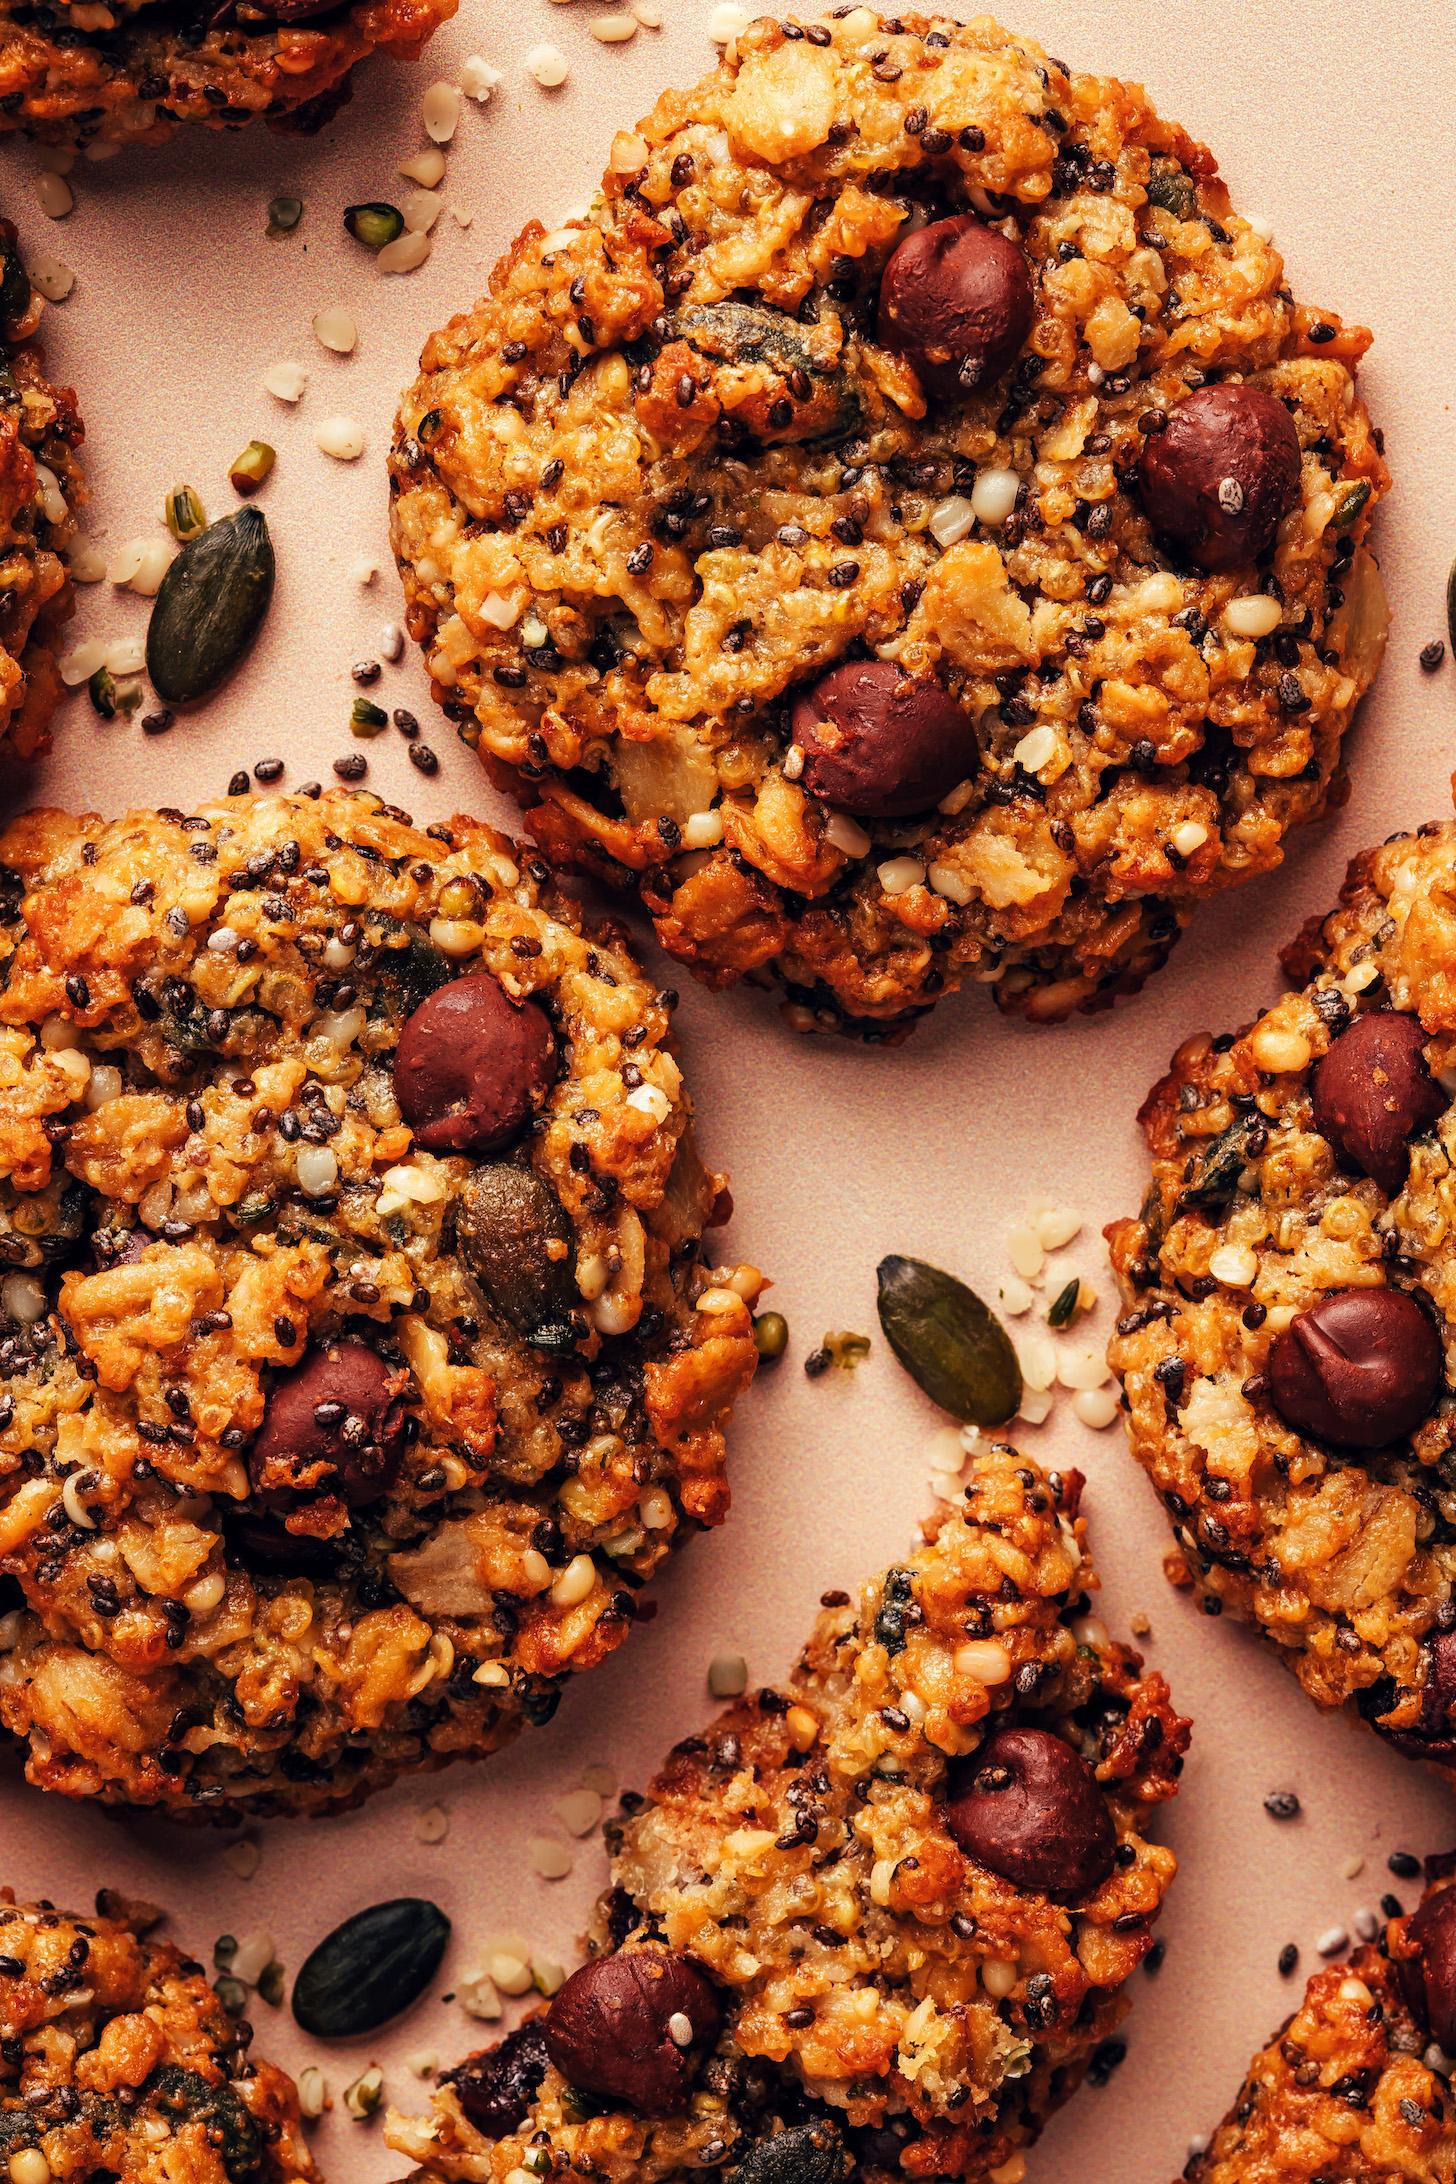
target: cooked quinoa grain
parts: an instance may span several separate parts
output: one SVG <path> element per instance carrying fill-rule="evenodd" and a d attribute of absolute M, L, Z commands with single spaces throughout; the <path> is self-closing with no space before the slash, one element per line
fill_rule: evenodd
<path fill-rule="evenodd" d="M 1396 838 L 1352 864 L 1337 910 L 1308 927 L 1284 957 L 1295 988 L 1238 1037 L 1191 1036 L 1141 1111 L 1154 1174 L 1143 1212 L 1108 1231 L 1124 1306 L 1110 1358 L 1124 1385 L 1131 1447 L 1163 1498 L 1199 1597 L 1256 1623 L 1322 1706 L 1348 1701 L 1404 1752 L 1456 1765 L 1456 1422 L 1446 1365 L 1456 1291 L 1451 1216 L 1456 1133 L 1450 1107 L 1456 1044 L 1456 825 L 1445 821 Z"/>
<path fill-rule="evenodd" d="M 56 657 L 60 634 L 73 610 L 73 584 L 63 556 L 75 537 L 75 512 L 87 495 L 76 454 L 85 435 L 72 390 L 53 387 L 45 379 L 43 353 L 35 338 L 43 306 L 25 270 L 14 225 L 0 218 L 0 577 L 0 756 L 30 759 L 50 748 L 50 723 L 63 691 Z"/>
<path fill-rule="evenodd" d="M 769 971 L 789 990 L 791 1020 L 887 1033 L 966 980 L 991 986 L 1001 1007 L 1049 1020 L 1133 987 L 1164 958 L 1199 897 L 1277 865 L 1289 829 L 1320 814 L 1341 782 L 1341 737 L 1383 651 L 1386 610 L 1365 534 L 1387 478 L 1354 378 L 1369 335 L 1293 301 L 1277 251 L 1232 210 L 1212 156 L 1125 83 L 1072 73 L 995 25 L 854 10 L 809 27 L 763 19 L 729 41 L 720 68 L 615 139 L 601 194 L 582 223 L 524 229 L 479 303 L 429 340 L 393 446 L 394 532 L 414 633 L 463 736 L 525 801 L 541 841 L 641 894 L 665 945 L 714 985 Z"/>
<path fill-rule="evenodd" d="M 0 1721 L 27 1746 L 31 1779 L 68 1794 L 214 1814 L 337 1806 L 402 1771 L 487 1752 L 554 1711 L 566 1675 L 595 1665 L 627 1635 L 640 1588 L 682 1531 L 719 1522 L 727 1508 L 722 1424 L 754 1369 L 755 1270 L 701 1264 L 702 1232 L 726 1201 L 697 1154 L 666 1006 L 611 929 L 589 932 L 538 861 L 470 818 L 423 829 L 368 794 L 250 797 L 114 821 L 31 813 L 0 838 L 0 1250 L 9 1269 L 0 1283 Z"/>
<path fill-rule="evenodd" d="M 723 2172 L 748 2184 L 997 2176 L 1073 2089 L 1126 2010 L 1125 1984 L 1146 1956 L 1175 1859 L 1145 1837 L 1152 1811 L 1174 1792 L 1187 1736 L 1161 1679 L 1083 1621 L 1095 1578 L 1087 1558 L 1077 1475 L 1049 1476 L 1005 1446 L 983 1455 L 960 1510 L 937 1518 L 924 1546 L 851 1596 L 835 1591 L 787 1685 L 747 1695 L 675 1751 L 646 1798 L 629 1798 L 608 1830 L 613 1872 L 592 1932 L 592 1954 L 541 2015 L 449 2075 L 426 2117 L 391 2116 L 386 2135 L 422 2184 L 503 2184 L 549 2150 L 550 2172 L 645 2184 Z"/>
<path fill-rule="evenodd" d="M 1346 1961 L 1320 1969 L 1310 1980 L 1301 2006 L 1253 2061 L 1237 2102 L 1213 2136 L 1182 2172 L 1189 2184 L 1384 2184 L 1384 2180 L 1449 2184 L 1456 2178 L 1456 2120 L 1446 2075 L 1431 2068 L 1430 2047 L 1456 2041 L 1456 1896 L 1450 1888 L 1451 1858 L 1427 1861 L 1433 1884 L 1414 1916 L 1392 1918 L 1377 1942 L 1360 1947 Z"/>
<path fill-rule="evenodd" d="M 285 2184 L 306 2184 L 318 2175 L 303 2139 L 296 2090 L 282 2071 L 250 2055 L 251 2029 L 228 2015 L 199 1965 L 153 1933 L 159 1914 L 102 1890 L 93 1917 L 22 1904 L 0 1891 L 0 2153 L 15 2184 Z"/>
<path fill-rule="evenodd" d="M 164 0 L 0 0 L 0 129 L 22 130 L 48 143 L 162 143 L 183 123 L 233 129 L 259 118 L 298 132 L 317 129 L 348 102 L 354 65 L 378 51 L 406 61 L 416 58 L 435 29 L 455 13 L 454 0 L 235 0 L 191 12 Z M 277 226 L 280 234 L 298 223 L 296 215 Z"/>

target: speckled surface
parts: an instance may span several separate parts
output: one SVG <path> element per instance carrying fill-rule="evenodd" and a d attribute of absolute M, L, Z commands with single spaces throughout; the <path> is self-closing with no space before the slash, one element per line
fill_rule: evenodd
<path fill-rule="evenodd" d="M 360 1816 L 263 1828 L 257 1877 L 241 1884 L 212 1839 L 62 1807 L 0 1770 L 9 1882 L 74 1902 L 103 1879 L 171 1900 L 193 1945 L 268 1928 L 290 1968 L 333 1921 L 380 1894 L 433 1894 L 457 1922 L 446 1983 L 507 1932 L 565 1959 L 603 1873 L 591 1843 L 558 1884 L 534 1877 L 528 1838 L 558 1832 L 549 1805 L 595 1761 L 632 1783 L 710 1712 L 705 1664 L 727 1646 L 771 1678 L 807 1630 L 818 1593 L 888 1561 L 929 1502 L 924 1444 L 938 1422 L 879 1341 L 854 1378 L 804 1379 L 801 1358 L 829 1327 L 874 1328 L 874 1264 L 892 1249 L 939 1260 L 991 1295 L 1005 1268 L 1004 1233 L 1035 1190 L 1080 1207 L 1089 1230 L 1065 1255 L 1099 1280 L 1095 1228 L 1135 1203 L 1143 1178 L 1133 1110 L 1186 1030 L 1243 1020 L 1275 990 L 1275 948 L 1333 896 L 1350 851 L 1448 807 L 1456 670 L 1424 678 L 1415 655 L 1440 629 L 1456 507 L 1440 285 L 1455 198 L 1440 78 L 1451 48 L 1446 0 L 1345 10 L 1331 0 L 1027 1 L 1010 20 L 1077 65 L 1142 76 L 1161 105 L 1217 150 L 1239 204 L 1270 216 L 1298 287 L 1377 330 L 1363 384 L 1385 431 L 1395 486 L 1377 533 L 1396 618 L 1386 671 L 1353 737 L 1350 806 L 1296 847 L 1283 874 L 1207 911 L 1152 990 L 1119 1013 L 1041 1032 L 1003 1023 L 968 995 L 892 1054 L 791 1036 L 762 996 L 685 993 L 680 1026 L 710 1153 L 735 1176 L 734 1252 L 771 1268 L 793 1332 L 791 1358 L 739 1409 L 730 1524 L 680 1557 L 658 1591 L 659 1618 L 567 1701 L 552 1729 L 489 1767 L 382 1794 Z M 710 64 L 707 0 L 662 0 L 668 27 L 605 49 L 587 31 L 593 0 L 469 0 L 418 73 L 376 68 L 352 108 L 318 140 L 209 138 L 82 172 L 71 220 L 53 228 L 34 210 L 27 148 L 0 149 L 0 189 L 32 248 L 67 260 L 78 286 L 46 324 L 55 375 L 77 381 L 91 436 L 92 530 L 112 546 L 152 527 L 162 491 L 183 476 L 223 513 L 226 462 L 255 434 L 280 449 L 265 501 L 279 550 L 279 592 L 262 644 L 231 690 L 158 741 L 95 721 L 83 696 L 60 717 L 55 754 L 22 794 L 120 809 L 219 791 L 235 768 L 277 754 L 294 786 L 351 747 L 349 669 L 399 607 L 385 539 L 383 461 L 394 404 L 427 331 L 472 298 L 494 256 L 526 216 L 558 217 L 587 192 L 611 138 L 671 76 L 687 80 Z M 1118 1439 L 1077 1427 L 1066 1403 L 1028 1445 L 1089 1473 L 1088 1508 L 1112 1622 L 1150 1615 L 1149 1655 L 1198 1724 L 1185 1786 L 1168 1826 L 1185 1868 L 1163 1925 L 1168 1962 L 1131 2019 L 1127 2062 L 1059 2119 L 1030 2166 L 1031 2183 L 1166 2184 L 1233 2097 L 1246 2059 L 1296 1997 L 1274 1970 L 1280 1944 L 1296 1939 L 1310 1968 L 1318 1936 L 1382 1894 L 1388 1850 L 1445 1847 L 1450 1798 L 1349 1723 L 1322 1719 L 1248 1634 L 1208 1623 L 1162 1581 L 1163 1521 Z M 475 217 L 462 231 L 447 212 L 423 272 L 385 280 L 340 230 L 345 202 L 397 194 L 396 157 L 419 149 L 418 94 L 473 51 L 506 72 L 490 109 L 468 108 L 451 159 L 447 196 Z M 380 694 L 419 713 L 442 770 L 424 780 L 393 733 L 368 747 L 370 784 L 428 819 L 459 804 L 508 818 L 428 700 L 422 671 L 407 657 Z M 425 2099 L 403 2058 L 431 2048 L 447 2061 L 479 2036 L 458 2006 L 435 2001 L 374 2042 L 323 2057 L 263 2004 L 259 2045 L 282 2062 L 322 2062 L 335 2092 L 376 2059 L 401 2105 Z M 317 2142 L 332 2177 L 381 2184 L 399 2173 L 377 2134 L 336 2112 Z M 144 628 L 142 603 L 95 589 L 82 599 L 82 631 L 119 636 Z M 308 321 L 336 301 L 360 318 L 359 353 L 340 361 L 317 348 Z M 365 428 L 364 459 L 344 468 L 314 450 L 314 428 L 342 412 Z M 572 63 L 564 90 L 546 95 L 521 72 L 525 49 L 547 36 Z M 283 354 L 309 367 L 304 404 L 284 413 L 258 382 Z M 309 209 L 290 243 L 264 240 L 265 203 L 278 189 L 297 190 Z M 1272 1788 L 1298 1790 L 1305 1817 L 1276 1825 L 1260 1802 Z M 421 1842 L 418 1816 L 438 1801 L 450 1817 L 443 1843 Z M 381 564 L 367 592 L 350 575 L 361 553 Z"/>

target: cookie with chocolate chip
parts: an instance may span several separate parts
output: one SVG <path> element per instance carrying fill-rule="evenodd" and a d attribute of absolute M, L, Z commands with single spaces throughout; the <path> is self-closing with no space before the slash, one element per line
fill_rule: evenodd
<path fill-rule="evenodd" d="M 46 143 L 83 146 L 161 144 L 185 123 L 232 130 L 258 119 L 294 132 L 313 132 L 352 97 L 352 70 L 375 52 L 413 61 L 436 29 L 454 14 L 457 0 L 209 0 L 187 11 L 158 0 L 59 0 L 40 10 L 21 0 L 0 0 L 0 131 L 20 130 Z"/>
<path fill-rule="evenodd" d="M 553 1713 L 567 1676 L 598 1664 L 629 1632 L 641 1587 L 678 1539 L 726 1513 L 724 1422 L 754 1369 L 755 1269 L 707 1263 L 703 1237 L 727 1207 L 724 1181 L 700 1160 L 670 1026 L 674 996 L 648 981 L 613 926 L 589 929 L 538 858 L 470 818 L 424 828 L 367 794 L 238 798 L 114 820 L 35 812 L 0 837 L 0 1372 L 0 1513 L 6 1542 L 0 1609 L 0 1723 L 26 1747 L 32 1780 L 67 1794 L 215 1816 L 346 1804 L 400 1772 L 485 1753 Z"/>
<path fill-rule="evenodd" d="M 1238 1036 L 1192 1035 L 1142 1109 L 1153 1180 L 1140 1215 L 1109 1230 L 1124 1309 L 1110 1354 L 1125 1389 L 1130 1443 L 1173 1519 L 1184 1577 L 1211 1614 L 1225 1608 L 1260 1627 L 1320 1705 L 1349 1703 L 1401 1752 L 1456 1767 L 1456 1414 L 1450 1360 L 1456 1313 L 1456 1258 L 1448 1212 L 1456 1153 L 1456 824 L 1446 820 L 1397 837 L 1353 862 L 1337 910 L 1312 923 L 1284 955 L 1292 989 Z"/>
<path fill-rule="evenodd" d="M 27 273 L 16 228 L 0 217 L 0 557 L 5 575 L 0 591 L 0 760 L 37 758 L 51 746 L 50 725 L 63 691 L 57 652 L 74 606 L 74 587 L 65 556 L 76 535 L 76 513 L 88 496 L 77 453 L 85 437 L 73 390 L 50 384 L 38 335 L 43 305 Z"/>
<path fill-rule="evenodd" d="M 1370 336 L 1296 300 L 1273 244 L 1232 209 L 1213 157 L 1129 84 L 1074 71 L 991 23 L 853 9 L 814 24 L 761 18 L 728 43 L 716 71 L 613 139 L 601 193 L 579 221 L 525 230 L 494 271 L 487 296 L 429 339 L 392 450 L 393 534 L 416 636 L 442 702 L 549 849 L 640 895 L 664 945 L 711 985 L 773 978 L 794 1023 L 890 1039 L 961 983 L 987 985 L 1001 1008 L 1046 1021 L 1128 992 L 1164 959 L 1201 897 L 1276 867 L 1287 836 L 1340 796 L 1343 735 L 1383 652 L 1386 612 L 1367 532 L 1387 476 L 1355 379 Z"/>
<path fill-rule="evenodd" d="M 18 1902 L 9 1888 L 0 1891 L 0 2144 L 12 2184 L 175 2184 L 317 2184 L 318 2174 L 304 2137 L 295 2085 L 282 2071 L 251 2053 L 252 2029 L 225 2009 L 200 1962 L 185 1956 L 159 1932 L 161 1912 L 102 1888 L 89 1914 Z"/>
<path fill-rule="evenodd" d="M 1456 2124 L 1445 2057 L 1456 2043 L 1456 1895 L 1451 1886 L 1452 1857 L 1427 1860 L 1428 1891 L 1414 1914 L 1391 1917 L 1379 1938 L 1313 1974 L 1299 2008 L 1252 2061 L 1237 2100 L 1212 2137 L 1181 2173 L 1188 2184 L 1363 2184 L 1406 2178 L 1446 2184 L 1456 2177 Z"/>
<path fill-rule="evenodd" d="M 467 2184 L 533 2170 L 679 2184 L 709 2173 L 743 2184 L 896 2184 L 907 2177 L 1004 2179 L 1124 2015 L 1132 1975 L 1147 1956 L 1176 1862 L 1150 1835 L 1155 1809 L 1175 1792 L 1188 1732 L 1165 1688 L 1095 1617 L 1078 1474 L 1049 1475 L 1005 1445 L 978 1454 L 968 1488 L 906 1559 L 851 1593 L 830 1591 L 805 1651 L 782 1687 L 750 1693 L 675 1750 L 645 1798 L 629 1797 L 607 1829 L 612 1881 L 597 1910 L 589 1957 L 536 2017 L 448 2074 L 427 2117 L 390 2116 L 386 2135 L 423 2184 Z"/>

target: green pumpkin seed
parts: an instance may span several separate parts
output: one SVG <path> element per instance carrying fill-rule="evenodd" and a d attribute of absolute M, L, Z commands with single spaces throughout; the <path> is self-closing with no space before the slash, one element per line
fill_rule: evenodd
<path fill-rule="evenodd" d="M 268 444 L 255 439 L 249 442 L 232 464 L 229 471 L 229 482 L 240 496 L 246 498 L 255 493 L 269 475 L 276 462 L 276 451 Z"/>
<path fill-rule="evenodd" d="M 1240 1175 L 1249 1162 L 1251 1136 L 1256 1128 L 1267 1128 L 1261 1116 L 1242 1116 L 1215 1138 L 1195 1157 L 1189 1174 L 1179 1193 L 1175 1206 L 1175 1214 L 1190 1211 L 1220 1213 L 1225 1210 L 1237 1191 Z"/>
<path fill-rule="evenodd" d="M 88 694 L 94 710 L 100 718 L 108 720 L 114 719 L 118 710 L 116 681 L 110 669 L 103 666 L 95 670 L 87 684 Z"/>
<path fill-rule="evenodd" d="M 350 718 L 352 732 L 355 736 L 372 737 L 388 726 L 388 713 L 375 703 L 360 696 L 353 701 Z"/>
<path fill-rule="evenodd" d="M 276 563 L 265 517 L 258 509 L 246 508 L 211 525 L 185 545 L 167 571 L 154 601 L 147 641 L 147 671 L 158 695 L 170 704 L 188 703 L 209 695 L 235 671 L 254 641 L 271 601 Z"/>
<path fill-rule="evenodd" d="M 373 201 L 348 206 L 343 214 L 345 229 L 368 248 L 377 251 L 398 238 L 404 231 L 404 220 L 400 209 L 386 202 Z"/>
<path fill-rule="evenodd" d="M 1149 179 L 1147 191 L 1148 201 L 1181 221 L 1189 219 L 1196 210 L 1196 190 L 1192 180 L 1181 166 L 1170 164 L 1155 168 Z"/>
<path fill-rule="evenodd" d="M 292 2013 L 303 2030 L 320 2039 L 344 2039 L 368 2033 L 401 2014 L 427 1989 L 441 1963 L 451 1930 L 448 1918 L 427 1899 L 404 1898 L 373 1905 L 340 1924 L 315 1947 L 300 1969 L 293 1990 Z"/>
<path fill-rule="evenodd" d="M 894 1354 L 926 1394 L 952 1416 L 987 1427 L 1003 1424 L 1016 1414 L 1022 1397 L 1022 1375 L 1013 1345 L 999 1321 L 964 1283 L 927 1263 L 895 1255 L 885 1258 L 878 1267 L 879 1317 Z"/>

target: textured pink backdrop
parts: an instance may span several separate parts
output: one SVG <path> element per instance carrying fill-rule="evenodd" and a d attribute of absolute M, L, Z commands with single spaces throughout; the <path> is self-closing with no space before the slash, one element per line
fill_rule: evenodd
<path fill-rule="evenodd" d="M 771 1678 L 805 1632 L 818 1593 L 891 1559 L 928 1503 L 923 1445 L 936 1420 L 880 1344 L 853 1380 L 805 1381 L 796 1358 L 830 1326 L 874 1327 L 873 1266 L 887 1249 L 921 1253 L 994 1293 L 1007 1226 L 1034 1190 L 1081 1207 L 1092 1231 L 1137 1200 L 1142 1175 L 1132 1116 L 1142 1092 L 1186 1030 L 1240 1018 L 1274 989 L 1276 946 L 1333 893 L 1348 853 L 1447 807 L 1456 669 L 1423 679 L 1415 654 L 1441 627 L 1444 574 L 1456 542 L 1456 469 L 1450 418 L 1452 166 L 1450 0 L 1025 0 L 1013 21 L 1073 64 L 1144 78 L 1161 105 L 1215 147 L 1241 209 L 1271 218 L 1297 291 L 1378 329 L 1366 382 L 1396 478 L 1379 537 L 1396 619 L 1388 667 L 1356 735 L 1351 805 L 1272 882 L 1214 910 L 1141 1003 L 1049 1034 L 1009 1028 L 969 997 L 894 1054 L 792 1038 L 762 1000 L 686 994 L 682 1035 L 711 1153 L 734 1171 L 737 1249 L 773 1270 L 797 1355 L 743 1407 L 736 1436 L 734 1518 L 682 1557 L 659 1589 L 660 1618 L 565 1703 L 554 1725 L 491 1766 L 404 1786 L 343 1821 L 265 1828 L 257 1877 L 239 1883 L 215 1840 L 46 1802 L 0 1768 L 6 1878 L 24 1890 L 83 1901 L 102 1878 L 167 1900 L 200 1953 L 220 1930 L 271 1929 L 289 1968 L 335 1919 L 384 1893 L 433 1894 L 457 1922 L 448 1976 L 506 1932 L 566 1957 L 603 1868 L 591 1844 L 561 1884 L 535 1878 L 525 1845 L 590 1761 L 633 1783 L 706 1714 L 705 1663 L 727 1645 Z M 279 548 L 279 592 L 262 644 L 228 695 L 157 743 L 72 703 L 38 795 L 113 810 L 220 790 L 234 768 L 277 753 L 297 784 L 348 748 L 349 671 L 400 603 L 386 549 L 382 461 L 395 399 L 427 330 L 473 297 L 497 251 L 530 214 L 551 221 L 588 195 L 614 129 L 635 119 L 659 86 L 710 66 L 709 0 L 663 0 L 666 28 L 605 48 L 587 32 L 595 0 L 467 0 L 419 72 L 366 72 L 355 105 L 318 140 L 212 138 L 80 171 L 75 215 L 54 228 L 34 210 L 30 150 L 0 149 L 0 186 L 30 245 L 75 267 L 76 292 L 47 319 L 55 373 L 76 382 L 90 428 L 91 530 L 112 546 L 152 526 L 163 488 L 185 477 L 222 513 L 227 460 L 255 433 L 280 449 L 265 503 Z M 1064 1411 L 1027 1446 L 1083 1468 L 1110 1619 L 1152 1615 L 1151 1654 L 1198 1730 L 1171 1833 L 1185 1868 L 1165 1925 L 1167 1966 L 1139 1997 L 1126 2065 L 1062 2117 L 1031 2164 L 1032 2184 L 1165 2184 L 1234 2093 L 1245 2058 L 1288 2005 L 1273 1960 L 1381 1895 L 1386 1851 L 1447 1840 L 1446 1798 L 1366 1734 L 1314 1715 L 1273 1661 L 1164 1586 L 1162 1521 L 1115 1435 L 1085 1433 Z M 506 72 L 492 106 L 466 108 L 445 190 L 474 223 L 441 219 L 432 261 L 411 278 L 382 278 L 339 227 L 345 202 L 400 195 L 396 158 L 420 147 L 419 93 L 473 52 Z M 371 785 L 424 816 L 494 803 L 408 658 L 377 694 L 415 708 L 445 762 L 425 783 L 393 734 L 369 747 Z M 476 2033 L 458 2007 L 433 2002 L 356 2052 L 313 2056 L 286 2016 L 258 2006 L 259 2045 L 295 2066 L 322 2060 L 335 2091 L 376 2058 L 405 2106 L 423 2098 L 402 2057 L 427 2046 L 450 2060 Z M 378 2134 L 334 2112 L 319 2141 L 333 2184 L 379 2184 L 400 2171 Z M 110 636 L 143 629 L 145 606 L 102 586 L 83 596 L 81 630 Z M 363 461 L 342 467 L 314 450 L 314 427 L 336 411 L 357 415 L 369 438 Z M 363 337 L 347 361 L 319 350 L 309 320 L 334 301 L 356 312 Z M 306 363 L 311 388 L 293 413 L 260 391 L 263 370 L 282 354 Z M 548 36 L 572 64 L 565 89 L 546 94 L 522 73 L 524 51 Z M 287 244 L 264 241 L 264 205 L 282 188 L 306 198 L 305 225 Z M 1306 1817 L 1279 1828 L 1260 1809 L 1264 1791 L 1294 1786 Z M 451 1819 L 442 1845 L 417 1840 L 418 1814 L 439 1800 Z M 368 592 L 350 574 L 364 552 L 382 563 Z"/>

